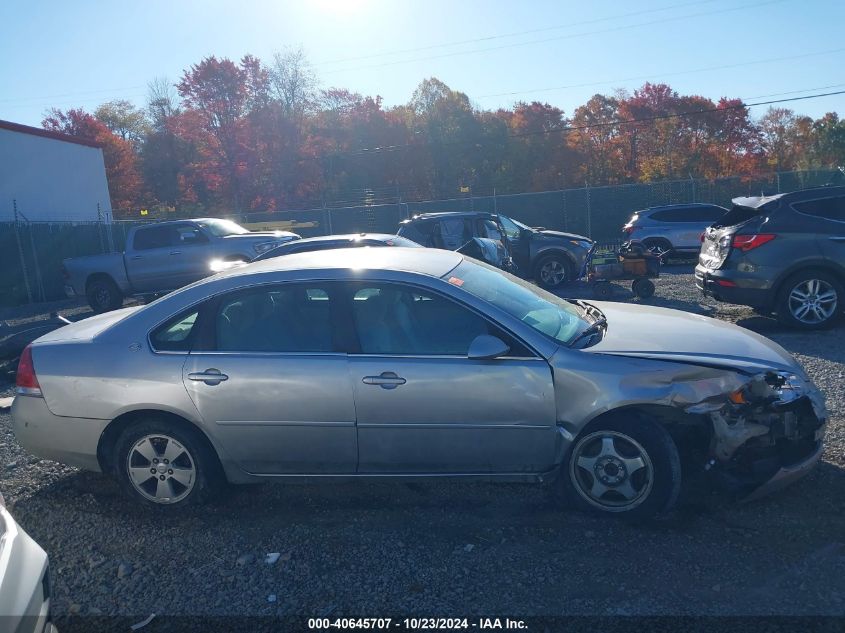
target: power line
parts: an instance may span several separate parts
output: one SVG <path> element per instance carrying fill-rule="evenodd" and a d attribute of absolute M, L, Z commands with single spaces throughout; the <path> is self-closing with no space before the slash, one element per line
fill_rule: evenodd
<path fill-rule="evenodd" d="M 697 0 L 695 1 L 638 11 L 607 16 L 600 18 L 565 24 L 488 36 L 411 48 L 383 52 L 360 56 L 328 60 L 313 64 L 318 66 L 370 59 L 417 52 L 494 40 L 568 28 L 641 15 L 654 13 L 696 5 L 712 3 L 716 0 Z"/>
<path fill-rule="evenodd" d="M 523 91 L 517 91 L 480 95 L 477 99 L 520 95 L 543 92 L 548 92 L 560 90 L 621 83 L 631 81 L 635 81 L 657 77 L 670 77 L 709 71 L 730 69 L 747 66 L 786 61 L 843 52 L 845 48 L 838 48 L 829 50 L 790 56 L 779 57 L 724 65 L 705 67 L 694 69 L 628 77 L 614 80 L 602 81 L 534 89 Z"/>
<path fill-rule="evenodd" d="M 787 1 L 788 0 L 768 0 L 761 2 L 724 9 L 679 16 L 673 16 L 665 18 L 593 31 L 579 33 L 528 41 L 466 51 L 458 51 L 431 56 L 382 63 L 378 64 L 340 69 L 324 72 L 323 74 L 332 74 L 379 68 L 417 62 L 488 52 L 574 38 L 620 31 L 628 29 L 711 15 L 720 14 L 775 4 Z"/>

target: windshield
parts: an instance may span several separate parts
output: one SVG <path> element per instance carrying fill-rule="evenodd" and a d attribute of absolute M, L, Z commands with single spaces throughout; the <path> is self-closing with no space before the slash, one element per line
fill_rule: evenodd
<path fill-rule="evenodd" d="M 513 239 L 519 239 L 521 235 L 521 230 L 531 231 L 530 227 L 529 227 L 504 215 L 499 215 L 498 218 L 508 238 Z"/>
<path fill-rule="evenodd" d="M 481 262 L 465 260 L 454 269 L 442 277 L 448 282 L 494 305 L 559 343 L 568 344 L 591 323 L 582 316 L 578 307 L 528 282 Z"/>
<path fill-rule="evenodd" d="M 199 225 L 216 237 L 224 237 L 230 235 L 240 235 L 249 233 L 250 231 L 230 220 L 218 219 L 201 221 Z"/>

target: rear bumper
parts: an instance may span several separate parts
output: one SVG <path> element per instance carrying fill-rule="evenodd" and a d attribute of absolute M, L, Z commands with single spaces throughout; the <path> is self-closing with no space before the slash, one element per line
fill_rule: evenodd
<path fill-rule="evenodd" d="M 733 271 L 711 270 L 699 264 L 695 270 L 695 284 L 704 296 L 710 297 L 721 302 L 743 305 L 759 308 L 769 308 L 772 304 L 772 290 L 767 287 L 758 287 L 762 284 L 757 280 L 743 279 Z M 719 282 L 728 282 L 736 285 L 723 285 Z"/>
<path fill-rule="evenodd" d="M 98 473 L 101 469 L 97 458 L 97 449 L 100 438 L 109 421 L 93 419 L 55 416 L 48 408 L 43 398 L 19 395 L 14 398 L 11 411 L 13 431 L 20 445 L 34 455 Z"/>

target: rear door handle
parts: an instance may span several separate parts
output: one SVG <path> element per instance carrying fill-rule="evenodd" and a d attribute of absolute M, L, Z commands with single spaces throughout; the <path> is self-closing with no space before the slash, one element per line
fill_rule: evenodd
<path fill-rule="evenodd" d="M 188 378 L 193 381 L 199 381 L 211 386 L 218 385 L 220 382 L 228 380 L 228 375 L 224 374 L 217 369 L 213 368 L 209 368 L 202 372 L 189 373 Z"/>
<path fill-rule="evenodd" d="M 142 256 L 140 255 L 135 255 L 130 258 L 132 260 L 138 260 L 142 259 Z"/>
<path fill-rule="evenodd" d="M 363 384 L 380 386 L 384 389 L 394 389 L 399 386 L 406 384 L 407 380 L 399 376 L 395 372 L 383 372 L 378 376 L 365 376 L 362 380 Z"/>
<path fill-rule="evenodd" d="M 168 254 L 173 255 L 178 255 L 182 253 L 181 251 L 172 251 Z"/>

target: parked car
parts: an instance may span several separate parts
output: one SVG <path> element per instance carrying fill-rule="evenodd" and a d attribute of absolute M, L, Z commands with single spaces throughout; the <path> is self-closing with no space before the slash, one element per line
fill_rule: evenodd
<path fill-rule="evenodd" d="M 751 306 L 762 314 L 774 314 L 785 325 L 808 330 L 830 326 L 839 319 L 845 306 L 845 186 L 817 188 L 765 197 L 737 198 L 730 212 L 706 230 L 695 274 L 697 284 L 704 294 L 725 302 Z"/>
<path fill-rule="evenodd" d="M 420 214 L 400 223 L 399 235 L 413 240 L 425 246 L 457 251 L 473 237 L 498 240 L 504 243 L 520 276 L 535 279 L 543 288 L 556 288 L 569 281 L 583 277 L 587 256 L 594 244 L 589 238 L 574 234 L 529 227 L 504 215 L 484 212 L 446 212 Z"/>
<path fill-rule="evenodd" d="M 822 395 L 795 360 L 780 346 L 743 328 L 698 315 L 641 305 L 565 300 L 491 266 L 442 249 L 359 248 L 290 255 L 231 269 L 142 306 L 127 308 L 72 324 L 37 339 L 22 355 L 12 413 L 13 429 L 21 446 L 41 457 L 114 475 L 131 498 L 152 506 L 177 507 L 209 499 L 221 482 L 284 481 L 292 477 L 477 477 L 511 481 L 549 482 L 583 508 L 641 519 L 668 511 L 677 499 L 683 473 L 709 468 L 744 493 L 761 494 L 804 474 L 819 460 L 827 415 Z"/>
<path fill-rule="evenodd" d="M 228 261 L 249 261 L 255 256 L 280 244 L 300 238 L 296 234 L 282 231 L 266 232 L 251 232 L 232 221 L 222 219 L 205 218 L 199 219 L 172 221 L 132 227 L 127 235 L 125 252 L 73 258 L 63 260 L 63 273 L 66 280 L 65 291 L 68 296 L 85 296 L 92 309 L 98 313 L 119 308 L 126 296 L 155 295 L 174 290 L 211 274 L 210 263 L 213 259 Z"/>
<path fill-rule="evenodd" d="M 0 621 L 3 630 L 15 633 L 57 633 L 52 621 L 50 608 L 51 592 L 48 555 L 16 522 L 6 508 L 2 495 L 0 495 Z"/>
<path fill-rule="evenodd" d="M 712 204 L 678 204 L 652 207 L 635 212 L 622 229 L 626 240 L 636 240 L 642 242 L 647 249 L 669 255 L 693 255 L 698 253 L 701 243 L 701 237 L 704 230 L 728 211 L 726 208 Z"/>
<path fill-rule="evenodd" d="M 331 235 L 306 238 L 286 243 L 266 251 L 256 257 L 251 261 L 258 261 L 289 254 L 341 248 L 393 246 L 412 247 L 422 247 L 411 240 L 397 235 L 370 233 L 359 233 L 357 234 Z"/>

